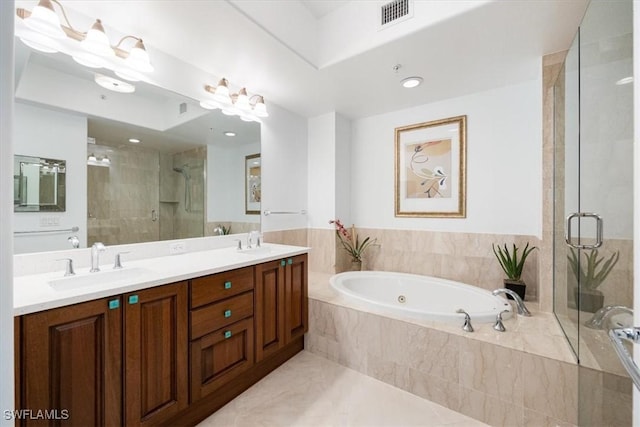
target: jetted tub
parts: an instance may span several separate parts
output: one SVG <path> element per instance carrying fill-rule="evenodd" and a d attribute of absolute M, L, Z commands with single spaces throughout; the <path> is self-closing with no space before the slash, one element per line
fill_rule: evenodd
<path fill-rule="evenodd" d="M 495 322 L 498 313 L 505 310 L 510 311 L 503 314 L 503 319 L 510 318 L 513 308 L 504 298 L 492 295 L 490 291 L 459 282 L 433 277 L 402 273 L 378 271 L 357 271 L 337 274 L 330 278 L 331 286 L 345 296 L 362 301 L 402 314 L 416 318 L 462 324 L 465 315 L 455 312 L 461 308 L 470 315 L 472 323 L 484 323 Z"/>

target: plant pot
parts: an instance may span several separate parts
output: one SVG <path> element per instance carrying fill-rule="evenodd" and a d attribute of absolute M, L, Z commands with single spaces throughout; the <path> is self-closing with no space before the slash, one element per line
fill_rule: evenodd
<path fill-rule="evenodd" d="M 594 313 L 600 309 L 604 306 L 604 295 L 599 290 L 579 289 L 577 286 L 574 290 L 574 294 L 576 305 L 580 311 Z"/>
<path fill-rule="evenodd" d="M 351 263 L 350 271 L 361 271 L 362 269 L 362 261 L 358 260 L 352 260 Z"/>
<path fill-rule="evenodd" d="M 523 301 L 525 300 L 526 286 L 525 282 L 521 280 L 503 279 L 504 287 L 515 292 Z M 509 295 L 507 294 L 507 299 L 514 299 Z"/>

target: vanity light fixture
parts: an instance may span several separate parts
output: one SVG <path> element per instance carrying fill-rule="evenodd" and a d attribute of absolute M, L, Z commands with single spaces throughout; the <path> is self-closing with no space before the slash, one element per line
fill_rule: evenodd
<path fill-rule="evenodd" d="M 135 92 L 135 86 L 120 80 L 97 73 L 96 72 L 94 79 L 97 84 L 104 88 L 115 92 L 124 93 L 131 93 Z"/>
<path fill-rule="evenodd" d="M 224 134 L 225 136 L 230 137 L 235 137 L 236 135 L 236 133 L 231 131 L 225 131 Z"/>
<path fill-rule="evenodd" d="M 82 32 L 74 28 L 70 23 L 62 4 L 57 0 L 39 0 L 38 5 L 31 11 L 21 8 L 16 8 L 16 15 L 21 19 L 16 20 L 16 34 L 28 47 L 48 53 L 61 52 L 70 56 L 78 63 L 93 68 L 107 68 L 118 72 L 120 77 L 131 80 L 144 78 L 143 73 L 148 73 L 154 71 L 142 39 L 131 35 L 124 36 L 115 47 L 111 45 L 100 19 L 96 19 L 91 28 L 86 32 Z M 137 43 L 128 51 L 120 47 L 123 41 L 129 39 L 134 39 Z M 54 4 L 58 6 L 67 25 L 61 25 L 60 20 L 54 8 Z"/>
<path fill-rule="evenodd" d="M 247 89 L 243 87 L 236 93 L 231 94 L 229 88 L 229 83 L 226 78 L 222 78 L 216 87 L 207 84 L 204 88 L 207 93 L 212 95 L 210 98 L 204 99 L 199 103 L 201 107 L 207 109 L 221 109 L 223 114 L 231 116 L 238 115 L 243 121 L 259 121 L 259 118 L 269 117 L 263 96 L 259 95 L 248 96 Z"/>
<path fill-rule="evenodd" d="M 413 88 L 418 86 L 423 82 L 423 78 L 415 76 L 414 77 L 410 77 L 406 78 L 401 81 L 402 86 L 406 88 Z"/>

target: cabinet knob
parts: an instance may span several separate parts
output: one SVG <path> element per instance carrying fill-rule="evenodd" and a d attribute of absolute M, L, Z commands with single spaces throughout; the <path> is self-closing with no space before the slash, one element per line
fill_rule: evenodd
<path fill-rule="evenodd" d="M 224 332 L 224 338 L 227 339 L 231 337 L 232 336 L 232 332 L 228 330 Z"/>
<path fill-rule="evenodd" d="M 286 265 L 286 261 L 285 260 L 281 260 L 281 261 L 280 265 L 284 267 Z"/>
<path fill-rule="evenodd" d="M 232 282 L 230 281 L 228 281 L 224 283 L 224 289 L 231 289 L 232 287 Z"/>
<path fill-rule="evenodd" d="M 227 318 L 231 317 L 232 313 L 232 311 L 230 310 L 225 310 L 224 313 L 224 317 Z"/>
<path fill-rule="evenodd" d="M 290 257 L 287 261 L 288 266 L 289 265 L 292 265 L 293 263 L 292 257 L 291 259 Z"/>
<path fill-rule="evenodd" d="M 128 298 L 128 303 L 130 304 L 134 304 L 138 303 L 138 295 L 130 295 Z"/>
<path fill-rule="evenodd" d="M 108 302 L 108 306 L 111 310 L 119 308 L 120 304 L 120 300 L 118 299 L 113 299 Z"/>

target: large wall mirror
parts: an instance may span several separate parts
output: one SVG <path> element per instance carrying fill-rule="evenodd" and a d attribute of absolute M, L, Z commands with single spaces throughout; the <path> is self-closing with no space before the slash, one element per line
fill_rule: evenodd
<path fill-rule="evenodd" d="M 15 212 L 15 253 L 72 248 L 66 239 L 77 234 L 83 248 L 98 241 L 111 245 L 217 235 L 222 230 L 228 233 L 243 233 L 260 228 L 260 204 L 253 202 L 251 211 L 246 209 L 246 156 L 260 154 L 260 124 L 200 108 L 197 101 L 143 82 L 133 82 L 134 93 L 118 93 L 98 85 L 101 73 L 111 73 L 80 66 L 64 55 L 34 52 L 16 40 L 16 134 L 14 152 L 30 157 L 59 159 L 66 162 L 66 212 Z"/>

